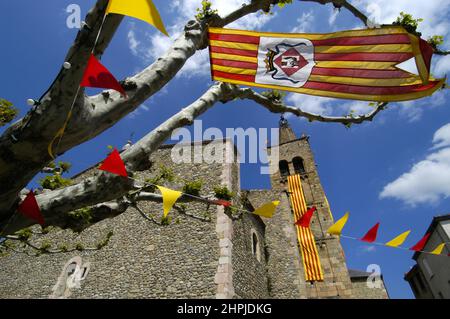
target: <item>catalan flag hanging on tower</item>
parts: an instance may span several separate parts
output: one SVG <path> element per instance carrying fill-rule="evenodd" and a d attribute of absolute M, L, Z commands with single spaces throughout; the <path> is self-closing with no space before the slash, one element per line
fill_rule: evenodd
<path fill-rule="evenodd" d="M 437 80 L 430 78 L 430 67 L 433 50 L 427 42 L 414 35 L 408 33 L 402 26 L 389 26 L 384 28 L 346 31 L 324 34 L 290 34 L 257 32 L 217 28 L 209 28 L 209 39 L 212 76 L 214 80 L 236 84 L 283 90 L 312 95 L 339 98 L 383 102 L 413 100 L 430 95 L 445 84 L 443 79 Z M 420 75 L 412 74 L 395 66 L 412 58 L 413 57 Z"/>
<path fill-rule="evenodd" d="M 294 217 L 296 225 L 297 235 L 305 273 L 305 281 L 323 281 L 324 277 L 320 260 L 313 233 L 309 227 L 307 228 L 300 225 L 300 221 L 304 215 L 308 211 L 301 183 L 300 175 L 299 174 L 288 176 L 288 189 L 290 194 L 291 206 L 294 213 Z"/>

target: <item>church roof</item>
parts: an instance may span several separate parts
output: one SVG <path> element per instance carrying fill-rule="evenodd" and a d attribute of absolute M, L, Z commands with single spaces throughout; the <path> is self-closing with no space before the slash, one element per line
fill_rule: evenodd
<path fill-rule="evenodd" d="M 296 141 L 298 141 L 304 139 L 309 140 L 309 136 L 308 136 L 304 134 L 299 138 L 298 139 L 296 135 L 289 124 L 288 120 L 282 116 L 281 117 L 279 123 L 279 142 L 277 146 L 278 146 Z M 276 145 L 268 145 L 267 147 L 268 149 Z"/>
<path fill-rule="evenodd" d="M 370 276 L 371 274 L 371 273 L 359 270 L 349 269 L 348 268 L 350 278 L 366 278 Z"/>

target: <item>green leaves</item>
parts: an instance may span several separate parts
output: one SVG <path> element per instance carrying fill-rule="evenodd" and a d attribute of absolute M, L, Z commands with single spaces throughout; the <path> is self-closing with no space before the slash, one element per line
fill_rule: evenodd
<path fill-rule="evenodd" d="M 53 175 L 47 176 L 39 180 L 39 184 L 40 184 L 42 188 L 47 189 L 53 190 L 61 188 L 66 186 L 70 186 L 73 182 L 69 179 L 63 178 L 61 175 L 65 173 L 68 173 L 72 165 L 68 162 L 64 162 L 60 161 L 57 166 L 54 162 L 49 163 L 46 167 L 53 169 Z"/>
<path fill-rule="evenodd" d="M 211 10 L 212 4 L 210 1 L 204 0 L 202 2 L 202 8 L 197 8 L 197 15 L 195 16 L 198 21 L 200 21 L 208 18 L 218 13 L 218 11 L 216 10 Z"/>
<path fill-rule="evenodd" d="M 287 5 L 285 4 L 292 4 L 292 0 L 282 0 L 278 2 L 278 6 L 281 8 L 283 8 Z"/>
<path fill-rule="evenodd" d="M 61 176 L 62 175 L 56 174 L 51 176 L 47 176 L 39 180 L 39 184 L 40 184 L 42 188 L 52 190 L 60 189 L 61 188 L 72 185 L 72 181 L 70 179 L 66 179 Z"/>
<path fill-rule="evenodd" d="M 202 186 L 202 181 L 192 181 L 190 182 L 186 182 L 186 183 L 183 187 L 182 193 L 183 191 L 183 193 L 195 196 L 199 196 Z"/>
<path fill-rule="evenodd" d="M 393 21 L 393 25 L 399 25 L 404 27 L 408 32 L 416 35 L 420 37 L 421 33 L 417 31 L 417 30 L 419 23 L 423 21 L 423 20 L 424 19 L 420 18 L 415 19 L 412 15 L 404 12 L 400 12 L 400 15 L 394 23 Z"/>
<path fill-rule="evenodd" d="M 261 94 L 272 102 L 278 103 L 282 104 L 287 93 L 277 90 L 268 90 L 270 91 L 265 91 L 261 93 Z"/>
<path fill-rule="evenodd" d="M 32 232 L 30 228 L 25 228 L 15 233 L 19 238 L 21 241 L 25 241 L 29 240 L 32 236 Z"/>
<path fill-rule="evenodd" d="M 75 220 L 81 220 L 87 223 L 89 223 L 91 222 L 93 217 L 92 214 L 92 209 L 89 207 L 85 207 L 87 208 L 82 208 L 69 213 L 68 214 L 69 217 Z"/>
<path fill-rule="evenodd" d="M 438 46 L 443 44 L 444 42 L 444 37 L 439 35 L 435 35 L 433 36 L 428 38 L 427 41 L 433 48 L 433 49 L 438 50 Z"/>
<path fill-rule="evenodd" d="M 65 173 L 69 172 L 69 171 L 72 166 L 72 164 L 68 162 L 64 162 L 60 161 L 58 164 L 58 165 L 61 169 L 63 173 Z"/>
<path fill-rule="evenodd" d="M 233 193 L 225 186 L 219 186 L 214 188 L 215 197 L 218 199 L 228 200 L 228 201 L 232 199 L 234 197 L 234 193 Z"/>
<path fill-rule="evenodd" d="M 14 107 L 12 103 L 4 99 L 0 99 L 0 127 L 1 127 L 12 121 L 17 115 L 19 111 Z"/>

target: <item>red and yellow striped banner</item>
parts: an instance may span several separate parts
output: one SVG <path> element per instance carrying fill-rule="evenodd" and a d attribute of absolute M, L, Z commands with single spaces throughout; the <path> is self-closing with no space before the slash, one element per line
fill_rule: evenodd
<path fill-rule="evenodd" d="M 323 281 L 324 278 L 319 256 L 315 242 L 314 236 L 312 233 L 311 229 L 296 225 L 297 235 L 304 267 L 306 281 Z M 307 207 L 301 183 L 300 175 L 294 175 L 288 176 L 288 189 L 290 193 L 291 204 L 294 214 L 295 223 L 296 223 L 307 210 Z"/>
<path fill-rule="evenodd" d="M 231 83 L 265 88 L 278 89 L 313 95 L 340 98 L 383 102 L 411 100 L 430 95 L 444 85 L 444 80 L 435 80 L 429 77 L 429 72 L 433 50 L 425 41 L 407 32 L 403 27 L 391 26 L 377 29 L 346 31 L 324 34 L 290 34 L 258 32 L 217 28 L 209 28 L 209 41 L 212 75 L 214 80 Z M 420 75 L 416 75 L 397 68 L 396 65 L 411 59 L 415 59 Z"/>

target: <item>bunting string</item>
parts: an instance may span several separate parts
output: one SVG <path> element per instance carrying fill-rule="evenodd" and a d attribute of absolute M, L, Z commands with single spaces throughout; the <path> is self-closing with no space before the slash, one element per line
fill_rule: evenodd
<path fill-rule="evenodd" d="M 423 250 L 431 234 L 432 233 L 427 233 L 424 237 L 419 240 L 415 245 L 410 248 L 401 247 L 401 244 L 403 244 L 411 231 L 409 230 L 399 235 L 386 243 L 377 243 L 376 240 L 378 230 L 380 223 L 378 223 L 374 226 L 361 238 L 356 238 L 342 235 L 342 231 L 349 218 L 349 214 L 348 212 L 332 225 L 327 231 L 327 233 L 345 238 L 358 240 L 364 242 L 395 248 L 418 252 L 422 252 L 431 254 L 436 255 L 441 255 L 442 251 L 445 246 L 445 243 L 439 244 L 432 252 L 427 252 Z M 450 257 L 450 254 L 446 255 Z"/>
<path fill-rule="evenodd" d="M 69 122 L 72 116 L 74 107 L 79 94 L 81 88 L 81 84 L 79 84 L 75 95 L 65 121 L 63 125 L 58 131 L 48 146 L 48 153 L 53 160 L 55 160 L 57 155 L 60 144 L 64 135 Z M 106 14 L 103 18 L 102 22 L 96 37 L 93 47 L 91 51 L 91 54 L 93 54 L 96 46 L 98 42 L 104 23 L 106 19 Z M 58 142 L 55 148 L 55 152 L 53 149 L 54 142 L 59 138 Z"/>
<path fill-rule="evenodd" d="M 253 211 L 251 211 L 235 206 L 229 201 L 221 199 L 212 199 L 172 190 L 153 183 L 136 179 L 128 176 L 125 165 L 117 149 L 114 149 L 103 162 L 98 169 L 129 179 L 142 185 L 142 189 L 148 186 L 152 186 L 158 188 L 161 192 L 163 198 L 164 218 L 168 215 L 170 210 L 177 200 L 183 196 L 197 200 L 205 203 L 232 208 L 238 212 L 254 214 L 271 219 L 280 201 L 273 201 L 265 204 Z M 441 243 L 431 251 L 426 251 L 423 249 L 427 241 L 431 234 L 429 232 L 411 248 L 401 247 L 411 231 L 409 230 L 402 233 L 393 239 L 385 243 L 381 243 L 376 241 L 377 234 L 379 223 L 370 229 L 363 238 L 358 238 L 342 234 L 342 231 L 349 218 L 348 212 L 333 224 L 327 231 L 327 233 L 351 240 L 357 240 L 361 242 L 367 242 L 374 245 L 391 247 L 407 251 L 413 251 L 432 255 L 445 256 L 450 256 L 442 253 L 445 247 L 449 242 L 445 242 Z M 43 225 L 45 223 L 32 189 L 16 210 L 26 217 L 34 220 Z M 318 210 L 313 206 L 299 219 L 295 223 L 297 227 L 305 228 L 309 228 L 312 214 Z M 0 234 L 3 234 L 6 229 L 16 215 L 16 211 L 9 219 L 3 228 Z M 137 193 L 141 192 L 141 190 L 134 192 Z"/>
<path fill-rule="evenodd" d="M 279 201 L 275 201 L 264 204 L 260 207 L 252 211 L 237 207 L 233 205 L 229 201 L 218 199 L 217 200 L 203 197 L 196 196 L 191 194 L 185 193 L 178 191 L 170 190 L 174 192 L 180 193 L 179 198 L 183 197 L 187 197 L 206 203 L 218 206 L 223 206 L 243 213 L 247 213 L 254 214 L 268 218 L 271 218 L 275 209 L 279 204 Z M 127 177 L 131 180 L 136 182 L 141 183 L 145 186 L 150 186 L 154 187 L 161 188 L 161 186 L 149 182 L 141 181 L 131 177 Z"/>
<path fill-rule="evenodd" d="M 125 165 L 117 149 L 114 149 L 101 164 L 98 169 L 104 171 L 121 176 L 128 179 L 143 185 L 143 187 L 150 186 L 158 188 L 163 196 L 163 201 L 164 217 L 166 217 L 178 198 L 183 196 L 195 199 L 204 202 L 215 205 L 233 208 L 236 211 L 255 214 L 267 218 L 271 218 L 280 202 L 278 201 L 269 202 L 256 209 L 252 212 L 232 205 L 231 202 L 221 199 L 213 200 L 169 189 L 153 183 L 139 180 L 129 176 L 128 175 Z M 138 193 L 139 191 L 134 192 Z"/>
<path fill-rule="evenodd" d="M 69 111 L 63 126 L 59 129 L 47 148 L 48 153 L 53 160 L 56 158 L 60 144 L 65 133 L 69 122 L 72 116 L 74 107 L 81 87 L 90 87 L 110 89 L 116 90 L 126 98 L 127 96 L 125 91 L 116 79 L 93 55 L 103 29 L 106 18 L 110 13 L 129 16 L 142 20 L 154 26 L 167 36 L 169 36 L 166 30 L 159 13 L 156 7 L 151 0 L 137 0 L 133 1 L 121 0 L 109 0 L 103 19 L 96 37 L 86 69 L 82 81 L 78 87 Z M 59 139 L 57 145 L 53 151 L 54 142 Z M 60 75 L 63 70 L 61 68 Z"/>
<path fill-rule="evenodd" d="M 409 248 L 404 247 L 400 246 L 387 246 L 386 244 L 379 242 L 373 242 L 371 243 L 372 245 L 395 248 L 411 252 L 411 249 Z M 448 257 L 448 255 L 442 254 L 443 253 L 437 254 L 432 252 L 437 250 L 436 249 L 432 251 L 417 250 L 416 252 L 428 254 L 432 255 Z M 361 239 L 359 238 L 354 237 L 346 235 L 340 235 L 341 238 L 349 239 L 351 240 L 355 240 L 361 242 Z M 442 247 L 446 244 L 450 244 L 450 242 L 445 242 L 438 245 L 437 249 L 438 248 Z"/>
<path fill-rule="evenodd" d="M 178 198 L 184 196 L 208 203 L 226 207 L 230 207 L 237 211 L 259 215 L 264 217 L 271 218 L 280 202 L 278 201 L 269 202 L 256 209 L 252 212 L 238 207 L 233 206 L 231 202 L 219 199 L 214 200 L 168 189 L 149 182 L 143 182 L 137 179 L 128 176 L 125 165 L 116 148 L 108 156 L 99 168 L 110 173 L 122 176 L 138 183 L 143 184 L 142 189 L 146 186 L 151 186 L 159 188 L 163 196 L 164 216 L 165 218 Z M 383 244 L 376 242 L 377 234 L 380 223 L 376 223 L 362 238 L 356 240 L 373 244 L 413 251 L 423 252 L 436 255 L 442 255 L 442 253 L 445 243 L 438 246 L 431 252 L 425 252 L 423 249 L 430 234 L 425 235 L 421 240 L 412 247 L 408 249 L 400 246 L 406 239 L 410 232 L 409 230 L 399 235 L 387 243 Z M 295 223 L 298 229 L 309 229 L 312 216 L 317 210 L 315 205 L 308 210 L 304 205 L 305 213 L 298 217 Z M 342 235 L 342 231 L 349 218 L 348 211 L 345 215 L 335 222 L 332 226 L 328 228 L 327 233 L 350 239 L 356 239 L 356 238 Z M 170 194 L 168 199 L 166 194 Z"/>

